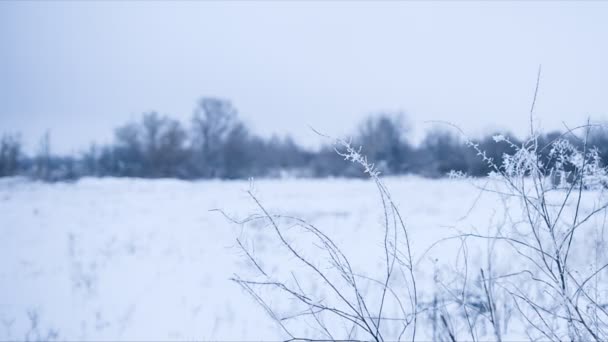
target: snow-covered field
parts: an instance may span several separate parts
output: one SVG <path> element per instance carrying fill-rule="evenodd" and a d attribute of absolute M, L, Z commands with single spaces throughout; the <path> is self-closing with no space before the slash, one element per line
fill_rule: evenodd
<path fill-rule="evenodd" d="M 17 179 L 2 179 L 0 185 L 0 340 L 48 339 L 73 340 L 278 340 L 286 337 L 255 301 L 235 283 L 229 280 L 234 274 L 248 273 L 252 266 L 236 246 L 235 239 L 240 237 L 260 255 L 281 258 L 260 227 L 242 226 L 230 222 L 214 209 L 219 208 L 236 217 L 243 218 L 260 211 L 245 191 L 250 188 L 250 183 L 243 181 L 199 181 L 120 179 L 84 179 L 74 183 L 47 184 Z M 335 240 L 356 265 L 381 269 L 384 255 L 373 252 L 383 243 L 382 212 L 375 186 L 370 180 L 263 180 L 254 182 L 254 192 L 269 211 L 303 218 L 317 226 Z M 414 258 L 424 264 L 451 263 L 457 250 L 456 246 L 444 246 L 425 252 L 433 242 L 463 230 L 485 232 L 503 218 L 498 199 L 484 193 L 468 182 L 455 180 L 430 180 L 413 177 L 389 178 L 386 182 L 406 221 L 413 247 Z M 430 267 L 421 267 L 420 291 L 429 294 L 434 270 Z"/>

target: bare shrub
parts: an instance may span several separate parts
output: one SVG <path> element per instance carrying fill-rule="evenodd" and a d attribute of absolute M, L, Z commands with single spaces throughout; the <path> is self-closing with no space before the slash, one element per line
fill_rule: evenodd
<path fill-rule="evenodd" d="M 272 230 L 279 246 L 296 262 L 294 266 L 298 271 L 282 273 L 276 270 L 272 272 L 237 238 L 237 243 L 256 271 L 255 278 L 245 278 L 237 274 L 232 279 L 254 298 L 279 325 L 291 339 L 370 340 L 379 341 L 401 339 L 408 333 L 413 341 L 416 335 L 418 291 L 414 274 L 411 251 L 407 228 L 396 205 L 374 166 L 349 143 L 343 140 L 336 140 L 336 152 L 346 159 L 360 165 L 376 186 L 384 213 L 383 228 L 384 235 L 382 249 L 383 269 L 376 275 L 362 273 L 349 259 L 332 238 L 313 225 L 298 218 L 270 214 L 250 189 L 248 194 L 262 213 L 238 221 L 225 214 L 233 222 L 244 225 L 260 221 L 262 225 Z M 297 302 L 297 306 L 285 308 L 273 303 L 272 298 L 265 297 L 269 289 L 271 296 L 278 292 Z M 308 336 L 299 335 L 298 323 L 306 319 L 314 328 L 314 332 Z M 319 254 L 312 254 L 298 247 L 305 243 L 318 247 Z M 306 240 L 299 234 L 297 243 L 289 236 L 294 230 L 305 233 Z M 317 284 L 319 288 L 311 289 L 310 283 Z M 394 288 L 398 282 L 400 289 Z"/>

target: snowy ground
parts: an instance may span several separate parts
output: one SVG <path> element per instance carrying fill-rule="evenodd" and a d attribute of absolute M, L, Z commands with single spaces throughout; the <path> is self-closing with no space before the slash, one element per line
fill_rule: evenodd
<path fill-rule="evenodd" d="M 259 211 L 245 192 L 251 185 L 247 182 L 110 179 L 84 179 L 72 184 L 46 184 L 16 179 L 2 179 L 0 183 L 0 289 L 0 340 L 50 339 L 71 340 L 275 340 L 286 338 L 259 306 L 236 284 L 228 280 L 236 273 L 246 272 L 251 266 L 235 246 L 235 238 L 247 234 L 243 229 L 254 229 L 233 224 L 211 209 L 220 208 L 232 215 L 242 218 Z M 264 180 L 255 182 L 255 193 L 271 212 L 301 217 L 313 223 L 340 243 L 353 261 L 371 267 L 382 267 L 382 255 L 367 255 L 368 246 L 381 246 L 383 220 L 374 184 L 366 180 L 339 180 Z M 412 239 L 415 258 L 450 263 L 454 250 L 447 247 L 432 250 L 422 255 L 432 243 L 461 229 L 483 231 L 497 222 L 498 202 L 465 181 L 437 180 L 405 177 L 388 179 L 387 183 L 405 218 Z M 273 256 L 272 245 L 263 234 L 253 231 L 246 240 L 260 255 Z M 429 282 L 422 280 L 421 291 L 428 290 Z M 432 277 L 432 270 L 421 270 L 428 278 Z"/>

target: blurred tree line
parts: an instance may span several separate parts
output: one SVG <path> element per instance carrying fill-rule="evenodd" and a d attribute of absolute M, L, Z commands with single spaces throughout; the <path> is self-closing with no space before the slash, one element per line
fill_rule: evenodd
<path fill-rule="evenodd" d="M 140 121 L 128 123 L 115 129 L 114 143 L 104 146 L 92 145 L 78 156 L 58 156 L 52 154 L 50 134 L 46 133 L 42 138 L 35 156 L 28 156 L 23 153 L 20 135 L 4 134 L 0 139 L 0 177 L 20 175 L 47 181 L 69 180 L 87 176 L 199 179 L 210 178 L 233 179 L 253 177 L 330 177 L 360 177 L 364 174 L 353 164 L 341 159 L 336 153 L 333 146 L 328 144 L 315 151 L 301 147 L 289 137 L 280 138 L 276 136 L 266 139 L 252 133 L 238 117 L 237 111 L 230 101 L 216 98 L 203 98 L 197 105 L 187 128 L 178 121 L 154 112 L 144 113 Z M 352 145 L 362 146 L 362 151 L 378 168 L 383 174 L 416 174 L 428 177 L 441 177 L 452 171 L 461 171 L 472 176 L 485 176 L 490 170 L 488 166 L 454 129 L 447 127 L 429 130 L 420 144 L 413 145 L 408 141 L 409 128 L 402 114 L 373 115 L 360 124 L 353 137 Z M 514 152 L 507 142 L 493 140 L 493 133 L 476 140 L 478 147 L 497 163 L 501 163 L 504 154 Z M 602 160 L 608 160 L 608 136 L 604 129 L 596 129 L 589 135 L 588 144 L 600 148 Z M 543 146 L 563 135 L 560 131 L 539 136 L 539 146 Z M 502 134 L 514 144 L 521 145 L 521 141 L 511 135 Z M 581 140 L 572 134 L 564 136 L 576 144 L 581 144 Z M 545 149 L 542 153 L 548 154 L 550 149 Z"/>

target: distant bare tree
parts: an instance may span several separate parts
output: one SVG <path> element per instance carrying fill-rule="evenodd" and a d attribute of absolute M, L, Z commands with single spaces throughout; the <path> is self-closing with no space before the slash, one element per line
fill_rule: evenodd
<path fill-rule="evenodd" d="M 116 134 L 117 145 L 115 149 L 115 156 L 118 160 L 118 171 L 120 175 L 129 176 L 152 177 L 184 177 L 183 165 L 187 155 L 186 144 L 187 136 L 186 132 L 178 121 L 162 116 L 155 112 L 144 113 L 140 124 L 130 123 L 117 129 Z"/>
<path fill-rule="evenodd" d="M 179 122 L 164 116 L 160 116 L 155 112 L 144 114 L 142 122 L 143 130 L 142 134 L 143 138 L 144 153 L 146 174 L 152 177 L 184 176 L 183 172 L 180 167 L 187 154 L 185 149 L 185 145 L 187 136 L 185 131 Z"/>
<path fill-rule="evenodd" d="M 358 145 L 363 146 L 364 152 L 373 163 L 382 171 L 386 173 L 398 173 L 407 171 L 408 167 L 407 163 L 412 149 L 407 141 L 407 134 L 409 130 L 402 113 L 395 113 L 393 114 L 381 114 L 377 116 L 371 116 L 360 125 L 357 140 Z"/>
<path fill-rule="evenodd" d="M 101 154 L 100 148 L 93 142 L 86 151 L 82 153 L 83 175 L 100 176 L 102 175 L 102 168 L 100 164 Z"/>
<path fill-rule="evenodd" d="M 419 151 L 419 155 L 421 172 L 427 176 L 437 177 L 444 176 L 449 172 L 453 170 L 467 172 L 469 163 L 465 156 L 471 152 L 460 137 L 448 130 L 438 128 L 434 128 L 427 133 L 420 146 Z"/>
<path fill-rule="evenodd" d="M 115 133 L 116 145 L 114 149 L 114 156 L 116 159 L 116 167 L 115 171 L 118 176 L 127 176 L 131 177 L 141 175 L 143 170 L 143 147 L 141 143 L 140 132 L 136 123 L 130 123 L 116 129 Z"/>
<path fill-rule="evenodd" d="M 245 133 L 237 118 L 237 112 L 232 103 L 224 99 L 210 98 L 202 98 L 194 112 L 192 119 L 193 141 L 193 161 L 195 172 L 204 177 L 222 177 L 225 172 L 225 166 L 226 158 L 225 147 L 229 139 L 234 139 L 238 132 Z"/>
<path fill-rule="evenodd" d="M 19 135 L 9 135 L 7 134 L 2 136 L 0 140 L 0 177 L 7 176 L 12 176 L 16 174 L 19 170 L 19 162 L 22 154 L 21 147 L 21 141 Z"/>
<path fill-rule="evenodd" d="M 40 140 L 39 145 L 38 151 L 36 159 L 36 170 L 35 174 L 38 179 L 47 180 L 51 180 L 51 143 L 50 132 L 47 130 Z"/>

